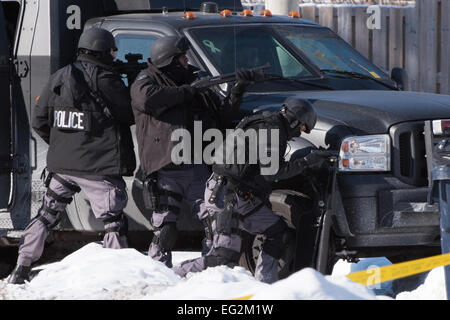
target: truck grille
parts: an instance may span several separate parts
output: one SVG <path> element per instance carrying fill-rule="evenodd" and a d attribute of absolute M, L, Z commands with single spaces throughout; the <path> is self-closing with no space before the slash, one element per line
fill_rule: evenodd
<path fill-rule="evenodd" d="M 393 149 L 392 166 L 394 175 L 404 182 L 411 185 L 418 186 L 428 186 L 427 171 L 426 152 L 424 134 L 424 122 L 422 121 L 398 124 L 391 127 L 390 133 L 393 144 Z"/>

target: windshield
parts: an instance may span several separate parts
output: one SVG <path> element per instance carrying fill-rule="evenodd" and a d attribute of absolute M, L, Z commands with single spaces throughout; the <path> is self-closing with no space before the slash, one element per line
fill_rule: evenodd
<path fill-rule="evenodd" d="M 297 26 L 274 26 L 275 30 L 290 41 L 310 59 L 319 69 L 336 70 L 360 73 L 377 78 L 389 78 L 384 72 L 366 59 L 344 41 L 329 30 L 324 28 L 305 28 Z"/>
<path fill-rule="evenodd" d="M 253 68 L 262 66 L 269 63 L 271 67 L 265 72 L 279 75 L 285 77 L 291 77 L 308 78 L 313 77 L 313 73 L 307 65 L 295 53 L 292 49 L 281 43 L 283 40 L 278 34 L 274 33 L 272 28 L 260 27 L 223 27 L 219 28 L 199 28 L 191 31 L 193 36 L 214 65 L 217 70 L 222 74 L 232 73 L 238 68 Z"/>
<path fill-rule="evenodd" d="M 375 78 L 387 78 L 386 74 L 362 56 L 344 41 L 325 28 L 321 28 L 290 25 L 265 25 L 219 27 L 197 28 L 189 30 L 193 37 L 219 73 L 224 74 L 233 72 L 238 68 L 253 68 L 269 63 L 272 67 L 265 72 L 292 78 L 319 78 L 318 69 L 336 70 L 362 73 Z"/>

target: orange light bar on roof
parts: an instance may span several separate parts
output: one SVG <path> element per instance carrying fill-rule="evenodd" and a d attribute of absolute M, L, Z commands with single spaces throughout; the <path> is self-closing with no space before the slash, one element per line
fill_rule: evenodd
<path fill-rule="evenodd" d="M 301 18 L 301 16 L 299 12 L 297 11 L 293 11 L 289 12 L 288 16 L 292 18 Z"/>
<path fill-rule="evenodd" d="M 263 10 L 260 15 L 267 17 L 272 17 L 272 14 L 270 10 Z"/>
<path fill-rule="evenodd" d="M 232 17 L 232 12 L 229 10 L 227 9 L 220 12 L 220 14 L 221 16 L 226 17 Z"/>
<path fill-rule="evenodd" d="M 184 13 L 184 18 L 187 19 L 195 19 L 196 17 L 196 15 L 192 12 L 188 12 Z"/>
<path fill-rule="evenodd" d="M 248 17 L 252 17 L 253 15 L 252 11 L 248 9 L 243 10 L 240 14 L 240 15 Z"/>

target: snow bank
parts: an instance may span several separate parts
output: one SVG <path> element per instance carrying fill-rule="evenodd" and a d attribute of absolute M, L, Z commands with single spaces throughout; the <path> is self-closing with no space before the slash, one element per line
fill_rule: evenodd
<path fill-rule="evenodd" d="M 406 291 L 399 293 L 396 297 L 397 300 L 447 300 L 445 286 L 444 267 L 439 267 L 430 271 L 426 277 L 425 282 L 416 289 L 412 291 Z"/>
<path fill-rule="evenodd" d="M 133 249 L 123 249 L 119 250 L 105 249 L 98 243 L 92 243 L 87 245 L 58 262 L 47 266 L 34 277 L 30 283 L 21 286 L 7 285 L 9 292 L 5 297 L 15 299 L 137 299 L 150 293 L 157 292 L 177 283 L 181 279 L 174 272 L 161 263 L 154 260 Z"/>
<path fill-rule="evenodd" d="M 227 300 L 252 295 L 253 300 L 306 300 L 327 299 L 348 300 L 371 299 L 390 299 L 384 295 L 377 295 L 375 291 L 349 280 L 345 275 L 372 265 L 382 266 L 391 263 L 383 258 L 362 260 L 359 264 L 351 264 L 343 262 L 336 264 L 332 276 L 325 276 L 310 268 L 303 269 L 287 278 L 270 285 L 258 281 L 245 269 L 241 267 L 230 268 L 223 266 L 208 269 L 200 273 L 193 273 L 182 279 L 163 264 L 153 260 L 144 254 L 133 249 L 112 250 L 102 248 L 100 243 L 92 243 L 87 245 L 58 262 L 37 268 L 32 270 L 42 269 L 30 282 L 23 285 L 12 285 L 0 280 L 0 299 L 116 299 L 120 300 L 133 299 L 158 300 L 162 299 L 179 300 L 209 300 L 214 299 Z M 410 292 L 403 292 L 396 297 L 399 299 L 445 299 L 445 290 L 443 269 L 439 268 L 430 272 L 423 285 Z M 175 264 L 187 259 L 199 256 L 199 253 L 182 253 L 178 252 L 173 254 Z M 389 291 L 390 285 L 386 283 L 383 294 Z"/>

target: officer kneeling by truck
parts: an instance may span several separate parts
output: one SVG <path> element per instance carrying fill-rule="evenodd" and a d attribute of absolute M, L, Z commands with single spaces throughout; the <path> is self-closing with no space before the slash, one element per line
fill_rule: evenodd
<path fill-rule="evenodd" d="M 198 272 L 210 267 L 221 265 L 235 266 L 239 262 L 242 240 L 241 231 L 265 235 L 265 240 L 256 264 L 255 276 L 258 280 L 268 283 L 272 283 L 278 280 L 278 262 L 286 246 L 285 237 L 287 226 L 283 220 L 271 210 L 269 199 L 272 182 L 289 178 L 301 174 L 304 170 L 321 168 L 331 155 L 328 151 L 316 150 L 304 157 L 287 162 L 284 158 L 288 140 L 300 136 L 302 131 L 308 133 L 314 128 L 317 118 L 314 108 L 308 101 L 292 98 L 288 98 L 280 112 L 266 112 L 244 118 L 236 128 L 247 132 L 252 129 L 256 132 L 266 129 L 270 136 L 274 131 L 278 132 L 278 140 L 272 145 L 259 141 L 259 147 L 279 154 L 279 167 L 275 174 L 263 175 L 262 171 L 266 165 L 259 157 L 255 164 L 250 163 L 247 156 L 244 165 L 237 162 L 213 165 L 213 174 L 207 182 L 205 193 L 205 203 L 209 216 L 212 221 L 213 247 L 207 255 L 196 259 L 186 261 L 172 269 L 179 275 L 184 276 L 189 272 Z M 245 143 L 245 155 L 249 154 L 250 143 Z M 232 148 L 238 148 L 237 142 Z M 266 141 L 272 141 L 269 137 Z"/>

